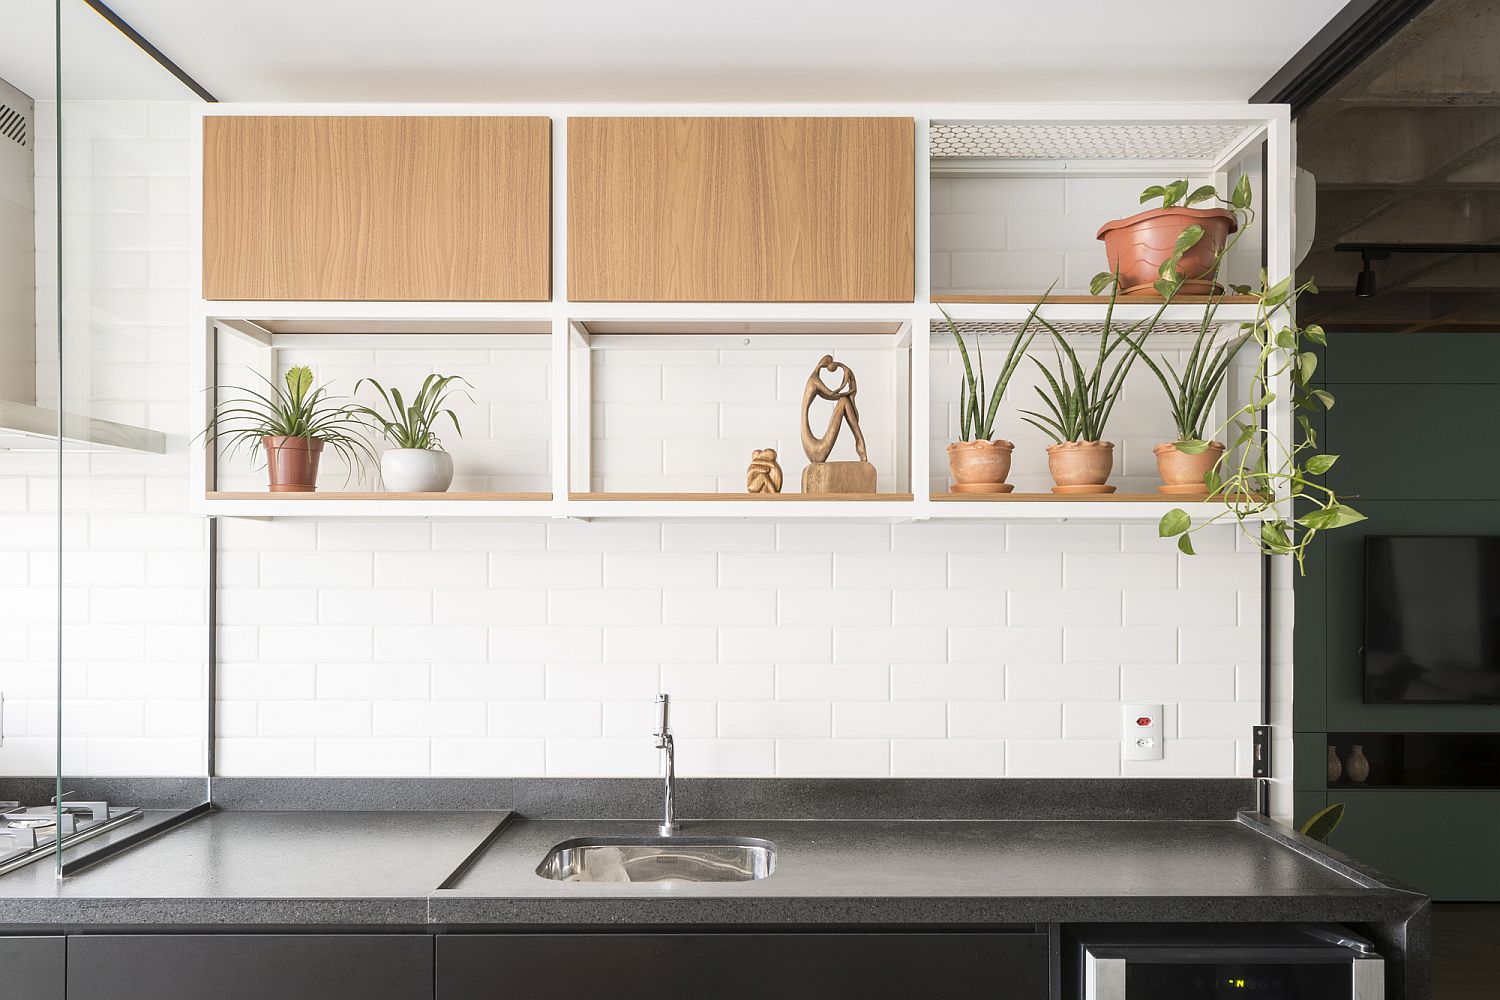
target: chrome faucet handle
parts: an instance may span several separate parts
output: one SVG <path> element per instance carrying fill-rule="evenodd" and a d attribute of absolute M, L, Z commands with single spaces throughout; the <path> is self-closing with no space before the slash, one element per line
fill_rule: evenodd
<path fill-rule="evenodd" d="M 663 693 L 657 695 L 656 703 L 658 710 L 656 733 L 652 734 L 658 739 L 657 748 L 661 749 L 665 748 L 666 743 L 671 740 L 671 734 L 669 724 L 670 695 Z"/>
<path fill-rule="evenodd" d="M 663 821 L 658 827 L 658 832 L 661 837 L 670 837 L 675 835 L 679 829 L 674 817 L 675 755 L 674 741 L 670 729 L 669 718 L 670 696 L 665 693 L 659 693 L 656 700 L 658 708 L 657 740 L 656 748 L 665 752 L 664 769 L 664 786 Z"/>

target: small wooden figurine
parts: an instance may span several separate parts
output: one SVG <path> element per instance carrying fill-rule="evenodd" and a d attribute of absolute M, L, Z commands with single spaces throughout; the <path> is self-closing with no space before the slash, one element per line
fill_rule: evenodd
<path fill-rule="evenodd" d="M 783 483 L 783 472 L 777 461 L 777 452 L 773 447 L 753 451 L 747 474 L 747 491 L 751 493 L 767 493 L 780 494 Z"/>
<path fill-rule="evenodd" d="M 802 402 L 801 441 L 810 464 L 803 469 L 802 493 L 876 493 L 876 471 L 868 460 L 864 437 L 860 428 L 856 401 L 857 383 L 853 372 L 847 365 L 834 361 L 831 355 L 824 355 L 807 380 Z M 827 462 L 845 422 L 852 432 L 859 461 Z M 810 416 L 815 397 L 835 403 L 827 428 L 821 436 L 815 436 L 811 430 Z M 822 372 L 839 373 L 842 379 L 837 386 L 830 388 L 823 380 Z"/>

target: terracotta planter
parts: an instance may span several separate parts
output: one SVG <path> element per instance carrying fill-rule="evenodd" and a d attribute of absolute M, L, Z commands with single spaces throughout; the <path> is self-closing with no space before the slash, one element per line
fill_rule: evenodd
<path fill-rule="evenodd" d="M 1208 491 L 1204 481 L 1205 474 L 1218 462 L 1225 450 L 1225 445 L 1219 442 L 1211 442 L 1204 452 L 1194 455 L 1180 451 L 1174 441 L 1157 445 L 1153 450 L 1162 482 L 1158 489 L 1160 493 L 1172 495 L 1207 495 Z"/>
<path fill-rule="evenodd" d="M 266 436 L 261 439 L 266 456 L 270 492 L 315 492 L 320 457 L 324 446 L 324 441 L 304 438 Z"/>
<path fill-rule="evenodd" d="M 1013 443 L 998 439 L 993 441 L 952 442 L 947 449 L 954 492 L 1003 493 L 1014 488 L 1005 482 L 1011 467 Z"/>
<path fill-rule="evenodd" d="M 1122 295 L 1150 291 L 1160 276 L 1160 266 L 1171 256 L 1178 238 L 1189 225 L 1197 224 L 1204 229 L 1204 237 L 1180 259 L 1179 270 L 1186 278 L 1180 293 L 1205 294 L 1213 289 L 1212 273 L 1215 256 L 1238 226 L 1234 214 L 1226 210 L 1174 207 L 1148 210 L 1126 218 L 1109 222 L 1099 229 L 1096 237 L 1104 242 L 1109 269 L 1119 273 Z"/>
<path fill-rule="evenodd" d="M 1106 484 L 1112 470 L 1114 443 L 1105 441 L 1055 443 L 1047 447 L 1049 469 L 1055 482 L 1052 492 L 1060 494 L 1085 493 L 1113 493 L 1116 487 Z"/>

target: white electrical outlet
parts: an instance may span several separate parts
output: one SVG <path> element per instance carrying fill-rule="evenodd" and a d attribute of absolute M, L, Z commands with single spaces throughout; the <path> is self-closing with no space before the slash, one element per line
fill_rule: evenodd
<path fill-rule="evenodd" d="M 1123 706 L 1122 724 L 1123 760 L 1158 760 L 1163 758 L 1163 719 L 1164 705 L 1128 704 Z"/>

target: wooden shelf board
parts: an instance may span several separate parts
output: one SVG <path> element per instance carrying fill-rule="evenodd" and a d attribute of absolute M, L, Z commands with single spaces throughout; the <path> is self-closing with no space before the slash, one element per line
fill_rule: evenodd
<path fill-rule="evenodd" d="M 673 501 L 696 502 L 714 501 L 737 502 L 743 501 L 796 502 L 814 503 L 835 501 L 844 502 L 854 501 L 877 502 L 911 502 L 914 496 L 909 493 L 848 494 L 748 493 L 569 493 L 569 499 L 575 501 Z"/>
<path fill-rule="evenodd" d="M 1158 493 L 1058 494 L 1047 493 L 1008 493 L 1004 494 L 934 493 L 929 498 L 935 502 L 978 502 L 982 503 L 1007 502 L 1055 502 L 1150 503 L 1191 504 L 1237 500 L 1241 497 L 1210 497 L 1206 494 L 1186 495 L 1173 495 Z"/>
<path fill-rule="evenodd" d="M 504 493 L 449 492 L 439 493 L 348 492 L 285 493 L 209 491 L 205 493 L 205 500 L 310 502 L 317 501 L 524 501 L 551 501 L 553 494 L 540 492 Z"/>
<path fill-rule="evenodd" d="M 933 502 L 979 502 L 983 503 L 1072 502 L 1139 503 L 1152 502 L 1199 502 L 1207 498 L 1199 496 L 1173 496 L 1157 493 L 1125 493 L 1055 494 L 1049 492 L 1041 493 L 972 494 L 968 493 L 933 493 L 930 498 Z"/>
<path fill-rule="evenodd" d="M 1042 295 L 933 294 L 930 301 L 937 304 L 1009 304 L 1032 305 L 1040 302 Z M 1050 305 L 1107 305 L 1110 300 L 1108 296 L 1064 294 L 1047 296 L 1045 301 Z M 1116 300 L 1118 304 L 1159 304 L 1163 301 L 1161 296 L 1154 294 L 1120 295 Z M 1224 295 L 1216 300 L 1221 304 L 1253 304 L 1258 301 L 1254 295 Z M 1173 298 L 1173 305 L 1206 304 L 1211 298 L 1206 295 L 1179 295 Z"/>

